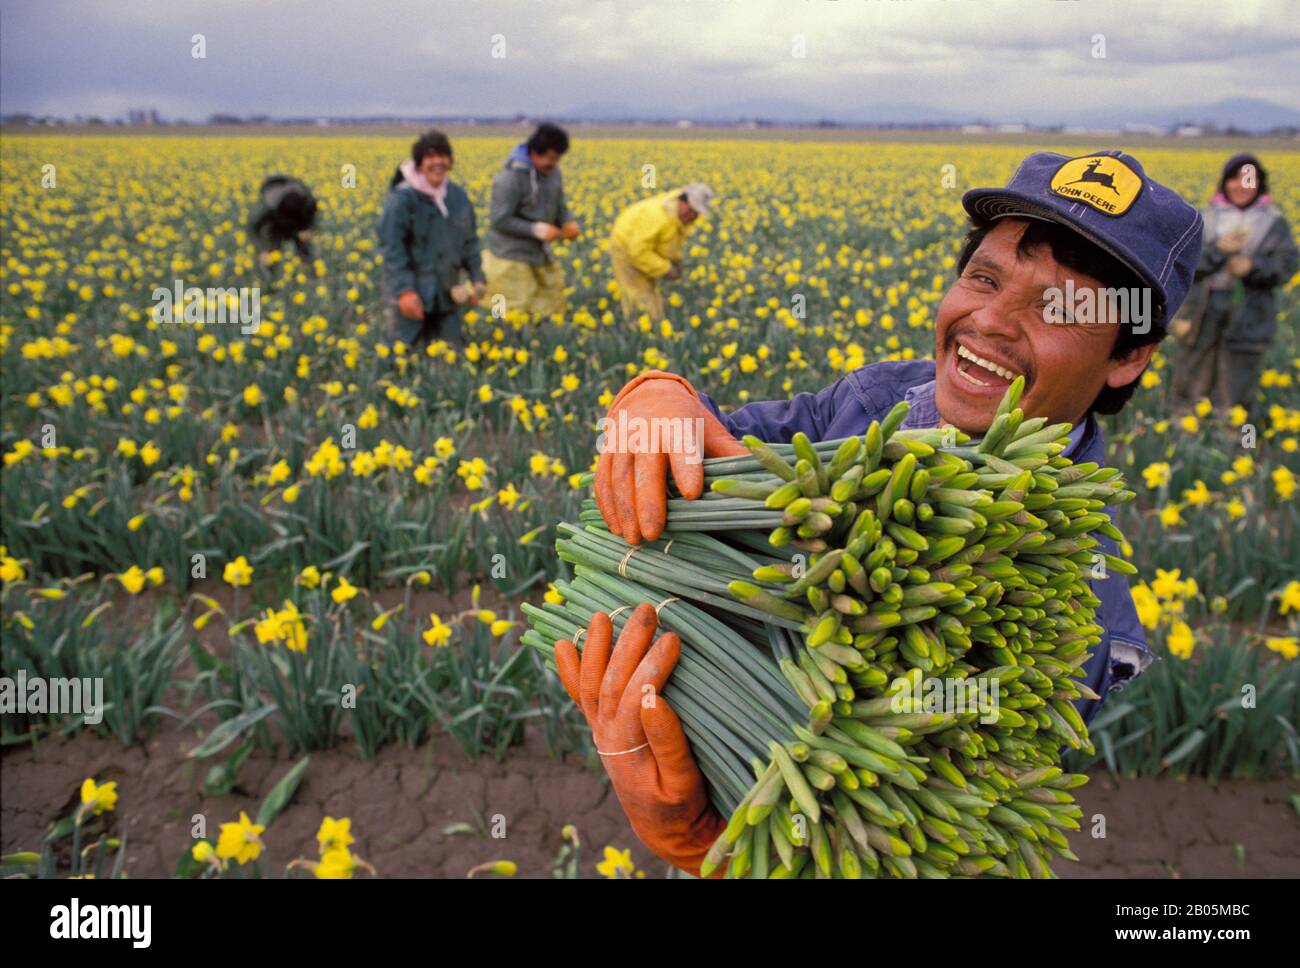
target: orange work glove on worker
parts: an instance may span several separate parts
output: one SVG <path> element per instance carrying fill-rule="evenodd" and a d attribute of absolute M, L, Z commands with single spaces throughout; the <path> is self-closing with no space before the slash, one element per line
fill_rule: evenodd
<path fill-rule="evenodd" d="M 653 605 L 641 604 L 633 611 L 611 652 L 612 623 L 608 613 L 593 614 L 580 657 L 572 640 L 557 641 L 555 651 L 557 671 L 566 690 L 585 715 L 602 761 L 635 834 L 659 858 L 698 877 L 701 862 L 727 822 L 709 803 L 703 776 L 695 763 L 677 715 L 660 695 L 678 660 L 682 643 L 675 632 L 664 633 L 656 641 L 657 613 Z"/>
<path fill-rule="evenodd" d="M 667 476 L 669 468 L 681 496 L 693 500 L 703 493 L 704 473 L 700 451 L 702 435 L 703 457 L 742 456 L 749 453 L 726 429 L 719 419 L 699 400 L 697 392 L 684 377 L 660 371 L 650 371 L 634 378 L 617 394 L 608 411 L 594 482 L 595 497 L 602 516 L 610 530 L 632 544 L 659 538 L 665 528 L 667 511 Z"/>
<path fill-rule="evenodd" d="M 424 316 L 424 309 L 422 301 L 417 291 L 407 291 L 400 295 L 398 301 L 398 307 L 401 314 L 406 318 L 412 320 L 422 320 Z"/>

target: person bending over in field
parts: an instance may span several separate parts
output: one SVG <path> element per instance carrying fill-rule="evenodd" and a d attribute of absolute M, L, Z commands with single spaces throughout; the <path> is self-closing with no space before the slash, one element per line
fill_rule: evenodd
<path fill-rule="evenodd" d="M 413 143 L 411 157 L 402 163 L 392 177 L 378 226 L 383 264 L 381 288 L 387 313 L 380 340 L 391 350 L 401 344 L 405 353 L 437 338 L 457 346 L 462 344 L 462 304 L 479 302 L 485 287 L 473 207 L 464 190 L 447 177 L 453 166 L 452 144 L 444 133 L 432 129 Z"/>
<path fill-rule="evenodd" d="M 665 318 L 663 298 L 659 290 L 659 278 L 674 280 L 681 277 L 684 241 L 690 227 L 699 216 L 708 216 L 714 197 L 712 189 L 704 183 L 692 183 L 685 188 L 664 193 L 638 201 L 624 210 L 615 221 L 609 243 L 609 255 L 614 275 L 620 287 L 622 310 L 629 321 L 644 311 L 655 324 Z"/>
<path fill-rule="evenodd" d="M 1184 310 L 1171 326 L 1181 348 L 1174 369 L 1174 395 L 1181 407 L 1189 407 L 1206 397 L 1217 407 L 1244 406 L 1250 421 L 1259 377 L 1276 329 L 1278 316 L 1275 291 L 1295 274 L 1300 254 L 1288 223 L 1270 199 L 1267 173 L 1255 156 L 1243 153 L 1230 158 L 1222 170 L 1216 194 L 1202 213 L 1205 223 L 1203 254 L 1195 275 L 1196 284 Z"/>
<path fill-rule="evenodd" d="M 494 310 L 518 310 L 540 319 L 565 310 L 564 271 L 551 250 L 551 243 L 559 239 L 574 240 L 581 232 L 565 200 L 560 164 L 569 147 L 568 133 L 554 124 L 543 123 L 527 139 L 514 148 L 492 184 L 487 252 L 483 258 L 488 282 L 488 298 Z"/>
<path fill-rule="evenodd" d="M 958 275 L 937 309 L 934 361 L 875 362 L 814 393 L 746 405 L 728 414 L 680 375 L 655 371 L 639 375 L 621 389 L 609 408 L 610 420 L 698 419 L 703 422 L 702 455 L 708 457 L 748 454 L 736 438 L 749 434 L 769 442 L 787 442 L 800 430 L 815 442 L 862 434 L 903 399 L 912 405 L 903 427 L 952 426 L 975 436 L 985 433 L 1007 388 L 1018 375 L 1026 380 L 1020 405 L 1027 416 L 1074 424 L 1064 455 L 1077 463 L 1104 461 L 1104 442 L 1097 416 L 1122 410 L 1189 288 L 1201 251 L 1202 218 L 1193 206 L 1147 176 L 1137 159 L 1117 150 L 1072 159 L 1046 151 L 1027 156 L 1006 187 L 969 190 L 962 201 L 973 223 L 957 261 Z M 610 653 L 610 617 L 599 613 L 589 625 L 581 658 L 572 642 L 556 643 L 556 661 L 561 680 L 588 716 L 598 749 L 627 754 L 601 757 L 635 832 L 654 854 L 693 874 L 726 822 L 712 806 L 676 715 L 659 695 L 677 660 L 681 643 L 673 633 L 652 642 L 656 625 L 653 606 L 642 605 Z M 595 496 L 606 526 L 632 544 L 657 538 L 665 528 L 668 473 L 684 498 L 699 498 L 704 484 L 700 453 L 661 451 L 601 453 L 595 477 Z M 1099 697 L 1141 671 L 1152 659 L 1124 576 L 1094 582 L 1102 640 L 1084 667 L 1087 685 Z M 1150 302 L 1129 298 L 1129 312 L 1097 318 L 1086 302 L 1060 299 L 1103 289 L 1145 291 Z M 631 435 L 629 444 L 688 446 L 669 435 Z M 652 682 L 658 698 L 647 709 L 626 683 Z M 1101 699 L 1081 700 L 1084 719 L 1090 719 Z M 1106 178 L 1102 188 L 1088 183 L 1087 172 Z M 1115 543 L 1103 537 L 1101 550 L 1115 553 Z"/>
<path fill-rule="evenodd" d="M 284 243 L 292 241 L 300 258 L 305 261 L 311 258 L 311 241 L 317 210 L 317 201 L 305 183 L 295 177 L 277 174 L 266 178 L 259 189 L 258 198 L 251 209 L 247 225 L 247 233 L 255 248 L 259 264 L 264 271 L 268 271 L 277 259 Z"/>

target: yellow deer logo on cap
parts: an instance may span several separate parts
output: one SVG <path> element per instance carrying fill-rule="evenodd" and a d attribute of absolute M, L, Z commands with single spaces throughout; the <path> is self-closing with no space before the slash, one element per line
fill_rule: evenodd
<path fill-rule="evenodd" d="M 1059 168 L 1052 178 L 1050 189 L 1053 193 L 1088 205 L 1108 215 L 1119 216 L 1126 212 L 1139 195 L 1142 185 L 1142 178 L 1122 161 L 1111 156 L 1088 156 L 1068 161 Z"/>

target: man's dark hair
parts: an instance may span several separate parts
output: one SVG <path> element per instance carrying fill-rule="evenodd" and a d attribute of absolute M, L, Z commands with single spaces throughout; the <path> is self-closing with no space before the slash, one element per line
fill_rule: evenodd
<path fill-rule="evenodd" d="M 555 151 L 562 156 L 569 150 L 569 138 L 566 132 L 558 126 L 550 123 L 541 123 L 527 140 L 527 150 L 533 154 L 543 155 L 550 151 Z"/>
<path fill-rule="evenodd" d="M 431 155 L 446 157 L 449 161 L 454 159 L 450 140 L 441 130 L 432 129 L 420 137 L 412 146 L 412 157 L 417 168 L 424 158 Z"/>
<path fill-rule="evenodd" d="M 1112 255 L 1065 226 L 1040 219 L 1028 219 L 1028 226 L 1016 245 L 1018 255 L 1025 257 L 1044 245 L 1048 246 L 1055 261 L 1071 270 L 1097 279 L 1103 288 L 1120 289 L 1137 289 L 1148 288 L 1135 272 Z M 1162 341 L 1167 334 L 1164 305 L 1153 304 L 1153 318 L 1147 332 L 1140 334 L 1126 321 L 1119 322 L 1115 341 L 1110 354 L 1110 359 L 1123 359 L 1140 347 Z M 1136 391 L 1138 380 L 1121 387 L 1104 386 L 1090 407 L 1090 411 L 1105 414 L 1117 414 Z M 957 272 L 959 276 L 996 222 L 977 222 L 967 235 L 957 261 Z"/>

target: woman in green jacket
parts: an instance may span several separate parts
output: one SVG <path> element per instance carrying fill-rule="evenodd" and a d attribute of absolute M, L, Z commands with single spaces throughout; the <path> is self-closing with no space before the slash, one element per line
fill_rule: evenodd
<path fill-rule="evenodd" d="M 462 305 L 479 302 L 485 287 L 473 207 L 465 191 L 447 177 L 453 165 L 452 146 L 444 133 L 432 129 L 413 144 L 412 157 L 401 164 L 392 179 L 379 223 L 380 246 L 383 259 L 381 291 L 385 302 L 386 317 L 381 339 L 390 349 L 401 343 L 409 351 L 438 338 L 459 347 L 462 343 Z"/>

